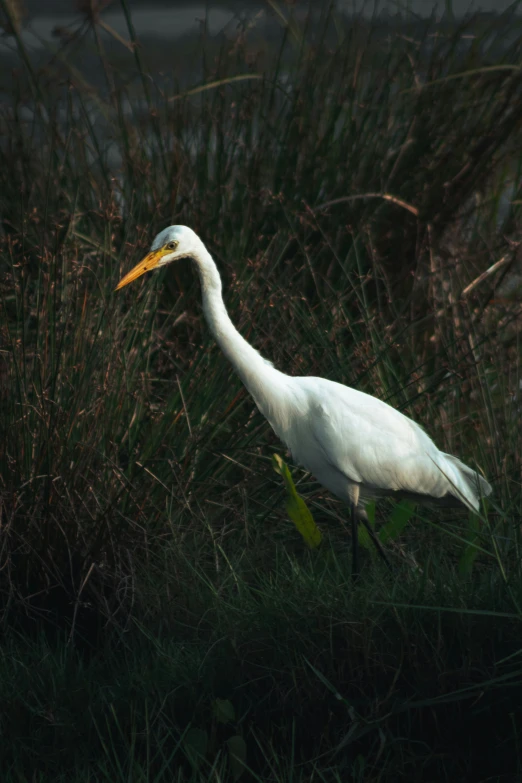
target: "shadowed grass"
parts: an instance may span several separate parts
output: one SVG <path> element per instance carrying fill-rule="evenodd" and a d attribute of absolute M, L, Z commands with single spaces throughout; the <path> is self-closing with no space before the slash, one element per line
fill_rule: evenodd
<path fill-rule="evenodd" d="M 262 780 L 307 780 L 315 768 L 353 774 L 358 756 L 364 764 L 366 779 L 372 779 L 383 766 L 388 775 L 411 774 L 412 779 L 440 779 L 441 774 L 471 780 L 490 770 L 517 771 L 517 749 L 506 741 L 513 731 L 510 715 L 518 716 L 521 672 L 519 657 L 519 617 L 506 597 L 491 610 L 491 578 L 484 576 L 456 592 L 454 572 L 435 556 L 430 558 L 424 574 L 405 571 L 400 581 L 385 580 L 373 570 L 374 590 L 352 588 L 347 559 L 330 551 L 297 559 L 278 547 L 269 574 L 247 554 L 231 559 L 218 550 L 215 574 L 208 573 L 188 548 L 166 547 L 161 559 L 147 564 L 147 607 L 139 605 L 140 618 L 119 638 L 114 634 L 86 659 L 70 644 L 12 638 L 2 652 L 2 697 L 5 708 L 3 766 L 51 774 L 68 769 L 88 769 L 99 776 L 104 768 L 118 780 L 130 775 L 135 779 L 167 780 L 173 768 L 180 767 L 180 780 L 200 780 L 187 761 L 182 737 L 191 725 L 213 737 L 204 767 L 206 776 L 214 763 L 223 772 L 227 762 L 223 750 L 228 736 L 239 733 L 246 740 L 247 760 Z M 215 723 L 215 698 L 230 700 L 236 713 L 233 723 Z M 486 712 L 491 740 L 471 753 L 468 743 L 479 731 Z M 25 729 L 31 737 L 22 744 L 11 742 Z M 173 573 L 177 574 L 177 594 L 172 596 Z M 498 764 L 498 744 L 503 743 L 502 765 Z M 165 564 L 171 575 L 165 584 Z M 290 753 L 297 768 L 292 773 Z"/>

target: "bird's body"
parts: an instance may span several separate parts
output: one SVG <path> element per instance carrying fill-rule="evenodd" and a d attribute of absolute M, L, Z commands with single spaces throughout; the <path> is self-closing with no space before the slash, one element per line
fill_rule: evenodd
<path fill-rule="evenodd" d="M 259 409 L 291 452 L 294 460 L 307 469 L 331 492 L 351 505 L 358 517 L 365 518 L 365 504 L 372 499 L 388 495 L 447 505 L 462 503 L 471 510 L 479 511 L 481 497 L 489 495 L 492 490 L 488 482 L 456 458 L 440 451 L 420 426 L 386 403 L 372 396 L 324 378 L 307 376 L 295 377 L 282 373 L 260 355 L 239 333 L 230 320 L 222 298 L 221 279 L 215 263 L 199 237 L 190 228 L 172 225 L 154 239 L 150 254 L 119 283 L 120 288 L 145 272 L 181 257 L 191 257 L 195 262 L 201 282 L 204 314 L 215 339 L 253 397 Z"/>
<path fill-rule="evenodd" d="M 375 397 L 323 378 L 299 377 L 290 379 L 293 396 L 299 400 L 297 416 L 290 413 L 287 429 L 279 432 L 277 426 L 272 426 L 289 448 L 296 462 L 300 463 L 334 494 L 346 501 L 355 502 L 361 516 L 367 502 L 387 495 L 446 505 L 461 501 L 472 510 L 479 510 L 479 496 L 488 494 L 489 485 L 474 472 L 454 457 L 440 451 L 421 427 L 395 409 Z"/>

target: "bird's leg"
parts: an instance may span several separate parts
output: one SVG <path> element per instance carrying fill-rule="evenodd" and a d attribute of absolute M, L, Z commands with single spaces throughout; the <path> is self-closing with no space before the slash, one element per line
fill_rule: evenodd
<path fill-rule="evenodd" d="M 352 503 L 351 512 L 352 544 L 352 578 L 355 582 L 359 576 L 359 553 L 358 530 L 358 520 L 356 512 L 356 506 Z"/>
<path fill-rule="evenodd" d="M 391 571 L 392 569 L 391 565 L 381 544 L 373 529 L 368 521 L 365 516 L 361 516 L 361 520 L 365 527 L 378 553 L 388 569 Z"/>
<path fill-rule="evenodd" d="M 359 487 L 355 484 L 353 491 L 351 510 L 352 545 L 352 578 L 355 582 L 359 576 L 359 552 L 358 527 L 357 506 L 359 498 Z"/>

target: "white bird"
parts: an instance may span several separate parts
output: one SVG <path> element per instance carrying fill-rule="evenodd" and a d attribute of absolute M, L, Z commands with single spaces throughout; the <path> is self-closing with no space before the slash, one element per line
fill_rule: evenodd
<path fill-rule="evenodd" d="M 454 456 L 441 452 L 418 424 L 378 398 L 324 378 L 308 376 L 290 376 L 278 370 L 244 339 L 232 323 L 222 298 L 222 283 L 216 264 L 200 238 L 187 226 L 170 226 L 157 235 L 147 256 L 119 282 L 116 291 L 149 271 L 188 256 L 195 262 L 201 283 L 204 314 L 212 334 L 275 432 L 291 451 L 293 459 L 309 471 L 328 489 L 351 506 L 354 555 L 354 572 L 356 572 L 357 520 L 367 523 L 365 507 L 370 500 L 385 496 L 441 505 L 463 505 L 475 512 L 480 511 L 480 499 L 491 494 L 492 488 L 485 479 Z"/>

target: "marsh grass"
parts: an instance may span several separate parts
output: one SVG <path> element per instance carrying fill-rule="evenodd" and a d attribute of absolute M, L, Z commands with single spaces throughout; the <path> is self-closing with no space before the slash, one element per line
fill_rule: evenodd
<path fill-rule="evenodd" d="M 507 253 L 511 273 L 519 263 L 521 86 L 519 21 L 515 17 L 471 18 L 461 22 L 343 23 L 326 12 L 307 25 L 290 18 L 260 67 L 249 52 L 252 30 L 234 42 L 199 41 L 201 80 L 189 86 L 148 73 L 146 47 L 132 46 L 114 58 L 92 15 L 75 37 L 93 45 L 108 89 L 96 90 L 71 42 L 62 40 L 47 63 L 34 63 L 16 24 L 10 25 L 21 62 L 3 111 L 0 180 L 1 248 L 1 548 L 0 599 L 4 637 L 1 659 L 3 779 L 7 780 L 233 780 L 227 739 L 241 735 L 247 744 L 245 779 L 287 781 L 479 779 L 477 775 L 519 775 L 520 676 L 520 307 L 517 299 L 491 304 L 502 271 L 462 294 L 472 281 Z M 380 396 L 424 424 L 440 446 L 479 468 L 494 484 L 494 498 L 478 524 L 462 513 L 419 511 L 400 537 L 387 545 L 395 571 L 389 576 L 369 556 L 358 588 L 351 586 L 346 510 L 298 468 L 292 474 L 324 537 L 318 552 L 307 552 L 286 514 L 284 490 L 270 459 L 281 447 L 210 339 L 200 316 L 198 284 L 188 262 L 115 295 L 113 286 L 168 223 L 187 223 L 203 236 L 224 274 L 227 307 L 244 335 L 289 373 L 324 375 Z M 186 744 L 191 728 L 207 733 L 206 757 L 196 759 Z M 215 717 L 216 698 L 231 701 L 235 719 L 223 725 Z M 377 526 L 391 517 L 386 502 L 377 511 Z M 124 3 L 131 45 L 136 37 Z"/>

